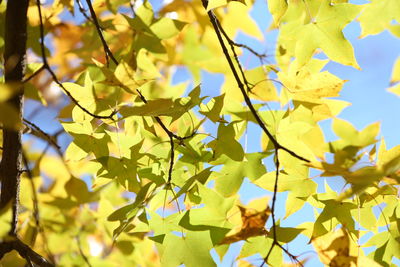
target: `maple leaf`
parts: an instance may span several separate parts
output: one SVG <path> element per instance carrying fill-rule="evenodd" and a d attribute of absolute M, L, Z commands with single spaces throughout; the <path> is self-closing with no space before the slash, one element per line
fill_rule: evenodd
<path fill-rule="evenodd" d="M 259 211 L 252 209 L 248 209 L 244 207 L 238 206 L 241 214 L 242 224 L 240 231 L 232 235 L 226 236 L 219 244 L 229 244 L 243 240 L 253 237 L 262 235 L 266 235 L 268 233 L 265 227 L 266 222 L 268 219 L 271 213 L 269 206 L 263 210 Z"/>
<path fill-rule="evenodd" d="M 360 68 L 355 58 L 353 49 L 351 44 L 345 37 L 342 31 L 345 26 L 355 18 L 362 8 L 356 5 L 346 3 L 334 4 L 327 0 L 322 0 L 320 5 L 316 10 L 315 14 L 311 14 L 306 6 L 309 19 L 306 24 L 302 24 L 303 17 L 282 26 L 280 37 L 280 42 L 292 40 L 293 44 L 291 45 L 299 66 L 305 65 L 316 51 L 318 47 L 332 60 L 336 61 L 342 64 Z"/>
<path fill-rule="evenodd" d="M 394 26 L 391 21 L 395 20 L 400 21 L 400 2 L 397 0 L 372 0 L 371 3 L 365 5 L 365 7 L 358 19 L 360 23 L 362 30 L 361 34 L 361 38 L 365 37 L 369 35 L 374 35 L 379 33 L 386 29 L 390 29 Z"/>

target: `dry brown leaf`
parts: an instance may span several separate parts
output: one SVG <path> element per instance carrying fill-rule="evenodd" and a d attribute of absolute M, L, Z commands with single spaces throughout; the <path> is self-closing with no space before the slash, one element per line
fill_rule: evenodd
<path fill-rule="evenodd" d="M 265 228 L 265 224 L 271 212 L 270 208 L 268 206 L 265 210 L 257 211 L 253 209 L 249 209 L 239 206 L 238 207 L 241 213 L 242 225 L 240 231 L 232 235 L 227 236 L 222 240 L 220 244 L 229 244 L 243 240 L 245 240 L 251 237 L 263 235 L 267 234 L 267 230 Z"/>

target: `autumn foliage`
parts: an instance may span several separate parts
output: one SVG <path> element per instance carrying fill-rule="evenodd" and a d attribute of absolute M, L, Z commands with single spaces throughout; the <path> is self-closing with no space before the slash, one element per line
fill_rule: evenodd
<path fill-rule="evenodd" d="M 262 0 L 182 0 L 160 1 L 56 0 L 52 1 L 0 0 L 0 52 L 3 64 L 0 69 L 0 140 L 1 146 L 0 257 L 2 266 L 178 266 L 213 266 L 234 262 L 239 266 L 306 266 L 310 261 L 332 266 L 395 266 L 400 260 L 400 212 L 399 199 L 400 167 L 400 146 L 388 148 L 380 132 L 380 123 L 373 123 L 360 130 L 338 116 L 350 104 L 340 98 L 340 93 L 348 77 L 337 77 L 325 68 L 331 62 L 360 69 L 351 43 L 342 32 L 349 23 L 358 23 L 361 28 L 361 38 L 387 31 L 400 38 L 400 2 L 396 0 L 353 1 L 349 0 L 267 0 L 266 19 L 271 16 L 269 28 L 260 28 L 251 12 Z M 390 91 L 399 95 L 400 65 L 399 59 L 393 69 Z M 268 33 L 277 33 L 276 41 L 267 44 L 274 50 L 257 50 L 250 43 L 263 42 Z M 321 122 L 329 121 L 337 140 L 327 141 Z M 263 197 L 243 197 L 244 191 L 256 188 L 263 191 Z M 337 180 L 346 183 L 341 191 L 331 189 L 330 182 Z M 17 44 L 13 34 L 24 36 L 24 29 L 28 39 Z M 26 20 L 26 29 L 18 24 L 21 16 Z M 252 37 L 254 42 L 246 43 L 240 36 Z M 206 75 L 213 75 L 214 82 L 207 82 Z M 249 143 L 258 147 L 256 151 L 248 149 Z"/>

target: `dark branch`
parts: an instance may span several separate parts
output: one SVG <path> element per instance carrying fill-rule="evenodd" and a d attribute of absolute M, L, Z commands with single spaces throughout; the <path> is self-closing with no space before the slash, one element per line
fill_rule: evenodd
<path fill-rule="evenodd" d="M 26 119 L 23 119 L 24 124 L 31 129 L 35 136 L 39 137 L 45 140 L 49 143 L 58 151 L 62 150 L 61 149 L 60 147 L 54 139 L 54 137 L 50 135 L 43 131 L 40 127 L 35 124 L 31 122 Z"/>
<path fill-rule="evenodd" d="M 43 239 L 43 245 L 48 255 L 53 262 L 54 260 L 54 256 L 50 251 L 48 247 L 47 237 L 40 221 L 40 217 L 39 202 L 36 187 L 33 178 L 33 174 L 29 166 L 29 162 L 24 152 L 22 152 L 22 158 L 31 187 L 32 194 L 33 198 L 33 215 L 35 222 L 37 228 Z M 49 147 L 49 143 L 40 156 L 38 160 L 38 162 L 41 160 L 44 154 Z M 30 244 L 34 244 L 36 237 L 37 236 L 33 236 Z"/>
<path fill-rule="evenodd" d="M 42 16 L 40 0 L 36 0 L 36 3 L 38 10 L 40 25 L 40 43 L 43 65 L 44 68 L 48 71 L 51 76 L 53 80 L 67 95 L 75 105 L 76 105 L 83 111 L 89 115 L 95 118 L 100 119 L 109 119 L 113 120 L 113 117 L 118 111 L 115 110 L 111 112 L 111 114 L 107 116 L 103 116 L 95 114 L 91 112 L 80 104 L 79 103 L 72 95 L 63 85 L 58 79 L 56 75 L 48 63 L 47 58 L 45 52 L 44 35 L 44 31 L 43 18 Z"/>
<path fill-rule="evenodd" d="M 79 252 L 87 265 L 87 266 L 92 267 L 92 266 L 88 258 L 83 251 L 81 241 L 79 235 L 77 235 L 76 238 L 77 243 Z"/>
<path fill-rule="evenodd" d="M 42 66 L 28 77 L 23 80 L 22 83 L 25 83 L 29 81 L 44 70 L 45 69 L 45 65 L 42 65 Z"/>
<path fill-rule="evenodd" d="M 168 172 L 167 185 L 171 183 L 172 178 L 172 174 L 174 163 L 174 138 L 180 141 L 193 137 L 196 133 L 196 130 L 188 136 L 181 137 L 170 131 L 158 116 L 154 116 L 154 118 L 168 136 L 170 140 L 170 146 L 171 150 L 170 159 L 170 166 Z M 105 40 L 97 18 L 96 14 L 90 1 L 91 0 L 86 0 L 91 14 L 92 19 L 97 31 L 99 37 L 102 43 L 103 47 L 106 57 L 108 64 L 108 57 L 110 57 L 117 66 L 119 63 L 113 54 L 108 46 L 107 42 Z M 135 89 L 143 103 L 147 104 L 147 101 L 143 94 L 137 89 Z M 134 7 L 132 4 L 132 8 L 134 12 Z"/>
<path fill-rule="evenodd" d="M 220 29 L 218 20 L 215 16 L 211 10 L 206 14 L 208 14 L 210 21 L 212 24 L 226 59 L 227 60 L 233 75 L 242 94 L 246 103 L 257 122 L 269 139 L 273 144 L 276 149 L 280 149 L 285 151 L 294 157 L 305 162 L 310 162 L 309 160 L 299 155 L 285 147 L 280 144 L 271 133 L 266 126 L 258 114 L 246 92 L 245 85 L 241 80 L 233 62 L 230 56 L 227 48 L 224 42 Z M 206 0 L 202 0 L 203 5 L 206 9 L 208 1 Z M 240 63 L 238 63 L 239 68 L 241 69 Z M 241 71 L 243 76 L 243 72 Z"/>
<path fill-rule="evenodd" d="M 90 0 L 86 0 L 86 2 L 89 8 L 90 13 L 99 36 L 103 46 L 106 57 L 107 65 L 109 64 L 109 56 L 116 66 L 117 64 L 118 66 L 118 62 L 111 51 L 106 41 L 105 40 L 95 12 L 92 5 Z"/>
<path fill-rule="evenodd" d="M 261 54 L 257 52 L 253 49 L 245 44 L 237 43 L 231 39 L 224 29 L 223 28 L 220 23 L 218 19 L 217 22 L 217 23 L 221 32 L 224 36 L 226 40 L 227 40 L 229 44 L 234 46 L 243 48 L 247 50 L 251 53 L 257 57 L 261 60 L 264 58 L 268 57 L 267 56 L 265 53 Z"/>
<path fill-rule="evenodd" d="M 21 82 L 24 76 L 26 48 L 27 34 L 27 18 L 28 0 L 15 0 L 13 1 L 7 1 L 7 5 L 5 19 L 5 31 L 4 70 L 6 82 Z M 1 191 L 0 200 L 0 210 L 11 204 L 12 210 L 12 217 L 10 235 L 16 236 L 17 232 L 18 213 L 19 201 L 19 194 L 21 155 L 22 148 L 21 139 L 22 129 L 11 129 L 5 128 L 2 130 L 3 138 L 3 151 L 0 166 Z M 15 88 L 16 94 L 6 102 L 14 108 L 17 114 L 17 124 L 22 124 L 23 100 L 23 90 L 20 88 Z"/>
<path fill-rule="evenodd" d="M 271 211 L 272 223 L 273 243 L 269 249 L 267 254 L 264 259 L 263 262 L 260 266 L 261 267 L 266 263 L 267 263 L 270 256 L 272 252 L 274 247 L 277 246 L 283 250 L 286 254 L 300 266 L 303 266 L 296 256 L 292 254 L 285 248 L 279 243 L 277 234 L 276 229 L 276 220 L 275 215 L 276 199 L 278 191 L 279 173 L 280 166 L 279 155 L 278 156 L 279 150 L 275 148 L 275 168 L 276 166 L 275 175 L 274 188 L 273 195 Z"/>
<path fill-rule="evenodd" d="M 17 239 L 16 239 L 12 241 L 8 241 L 0 243 L 0 259 L 6 254 L 12 251 L 13 250 L 17 251 L 21 257 L 36 264 L 41 267 L 53 267 L 54 265 L 41 256 L 31 249 L 28 245 L 24 244 L 21 240 Z"/>
<path fill-rule="evenodd" d="M 175 154 L 174 149 L 174 141 L 172 136 L 170 136 L 170 143 L 171 151 L 170 160 L 170 164 L 168 172 L 168 177 L 167 184 L 170 184 L 172 179 L 172 170 L 173 170 Z"/>
<path fill-rule="evenodd" d="M 78 3 L 78 8 L 82 15 L 89 21 L 93 23 L 93 21 L 86 13 L 86 11 L 83 6 L 80 0 L 76 0 L 77 5 Z"/>
<path fill-rule="evenodd" d="M 279 156 L 279 150 L 283 150 L 298 159 L 309 163 L 310 161 L 281 145 L 268 129 L 258 114 L 251 101 L 247 93 L 250 91 L 250 86 L 247 80 L 235 50 L 235 44 L 224 31 L 219 21 L 212 11 L 208 11 L 208 16 L 216 34 L 219 42 L 232 73 L 247 105 L 257 122 L 269 139 L 273 144 L 275 152 L 275 166 L 276 170 L 271 212 L 272 224 L 273 242 L 261 266 L 268 261 L 268 259 L 271 254 L 274 247 L 277 246 L 281 248 L 289 257 L 297 262 L 301 266 L 302 266 L 301 262 L 278 242 L 276 227 L 275 211 L 276 199 L 278 189 L 279 171 L 280 167 Z M 237 71 L 235 65 L 230 56 L 222 35 L 223 35 L 228 42 L 235 59 L 237 67 L 242 77 L 243 81 L 241 80 Z M 208 0 L 201 0 L 205 9 L 207 8 Z"/>
<path fill-rule="evenodd" d="M 1 191 L 0 202 L 0 210 L 11 204 L 12 208 L 11 230 L 8 235 L 12 236 L 12 241 L 4 241 L 0 243 L 0 259 L 7 253 L 16 250 L 31 266 L 33 262 L 40 266 L 54 266 L 17 238 L 18 209 L 19 205 L 19 189 L 21 169 L 22 147 L 21 139 L 22 129 L 3 129 L 3 148 L 2 159 L 0 165 Z M 27 11 L 29 4 L 29 0 L 15 0 L 7 2 L 5 25 L 5 53 L 4 51 L 5 79 L 6 82 L 22 82 L 24 74 L 27 36 Z M 18 89 L 18 93 L 7 102 L 14 107 L 18 115 L 17 123 L 22 123 L 23 109 L 23 90 Z"/>

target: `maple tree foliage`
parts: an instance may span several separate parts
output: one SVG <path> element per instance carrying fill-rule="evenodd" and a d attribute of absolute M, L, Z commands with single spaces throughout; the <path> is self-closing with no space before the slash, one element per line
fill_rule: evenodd
<path fill-rule="evenodd" d="M 313 258 L 328 266 L 394 266 L 400 258 L 400 209 L 398 195 L 400 179 L 400 145 L 387 149 L 384 138 L 379 138 L 380 124 L 374 123 L 360 130 L 338 116 L 350 103 L 339 99 L 346 77 L 338 77 L 323 68 L 330 61 L 360 69 L 352 45 L 342 32 L 350 22 L 360 23 L 362 38 L 387 30 L 400 38 L 400 2 L 396 0 L 374 0 L 361 4 L 346 0 L 266 0 L 273 19 L 269 28 L 260 30 L 251 14 L 255 0 L 176 0 L 160 2 L 156 10 L 149 1 L 67 0 L 41 1 L 0 1 L 0 53 L 2 57 L 0 93 L 1 154 L 0 255 L 2 266 L 178 266 L 215 266 L 225 258 L 229 249 L 236 246 L 235 262 L 239 266 L 304 266 Z M 236 40 L 239 33 L 262 41 L 266 30 L 278 32 L 274 53 L 264 53 Z M 261 133 L 258 150 L 250 153 L 247 149 L 248 127 L 257 128 Z M 244 201 L 241 194 L 246 182 L 265 191 L 263 197 Z M 301 235 L 313 246 L 314 253 L 295 254 L 291 248 Z M 202 81 L 204 72 L 223 74 L 223 84 L 211 89 Z M 400 96 L 400 58 L 393 67 L 390 91 Z M 338 193 L 326 183 L 322 189 L 316 179 L 342 179 L 347 185 Z M 337 140 L 327 142 L 320 121 L 330 120 Z M 260 62 L 255 68 L 244 68 L 243 53 Z M 311 208 L 315 216 L 301 216 L 305 207 Z M 298 223 L 287 226 L 286 219 L 299 216 Z M 186 81 L 176 82 L 179 72 L 185 72 Z M 43 113 L 54 114 L 54 120 L 42 119 Z M 23 112 L 23 105 L 37 107 L 30 112 Z M 283 205 L 276 204 L 280 197 Z"/>

